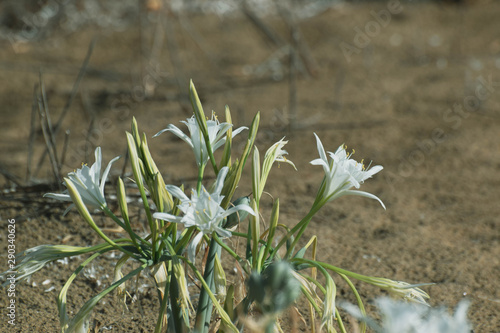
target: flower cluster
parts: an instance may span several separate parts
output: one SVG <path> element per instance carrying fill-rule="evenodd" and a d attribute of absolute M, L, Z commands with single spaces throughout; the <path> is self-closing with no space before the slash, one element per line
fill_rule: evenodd
<path fill-rule="evenodd" d="M 115 289 L 125 295 L 126 282 L 138 277 L 144 271 L 149 271 L 159 292 L 159 310 L 154 333 L 167 331 L 207 333 L 210 329 L 235 333 L 249 330 L 282 331 L 278 317 L 302 295 L 310 304 L 310 324 L 312 329 L 336 331 L 335 326 L 346 332 L 337 305 L 337 280 L 344 280 L 357 298 L 362 330 L 367 319 L 362 301 L 352 279 L 376 286 L 400 298 L 424 304 L 429 296 L 420 287 L 426 284 L 410 284 L 377 277 L 364 276 L 318 260 L 318 237 L 314 236 L 306 242 L 302 237 L 315 214 L 327 203 L 345 195 L 355 195 L 377 200 L 385 208 L 383 202 L 376 195 L 358 190 L 364 182 L 382 170 L 382 166 L 365 167 L 364 163 L 355 161 L 342 144 L 334 153 L 326 153 L 320 138 L 315 134 L 319 156 L 310 163 L 323 167 L 324 175 L 315 200 L 308 212 L 300 221 L 279 222 L 280 198 L 273 199 L 269 217 L 260 202 L 267 182 L 275 164 L 286 163 L 296 169 L 294 163 L 285 157 L 288 153 L 284 148 L 288 142 L 283 138 L 268 148 L 261 163 L 259 150 L 255 145 L 260 119 L 258 112 L 249 127 L 233 128 L 229 107 L 225 109 L 226 122 L 219 122 L 214 113 L 209 120 L 205 115 L 193 84 L 191 82 L 190 95 L 195 115 L 182 122 L 188 127 L 188 134 L 171 124 L 154 136 L 170 131 L 188 144 L 194 153 L 197 169 L 196 185 L 187 196 L 183 186 L 166 185 L 148 147 L 146 135 L 141 135 L 134 118 L 131 133 L 126 133 L 134 190 L 139 192 L 143 219 L 149 228 L 146 234 L 132 223 L 137 215 L 129 215 L 126 181 L 117 178 L 117 210 L 108 207 L 104 190 L 110 168 L 117 158 L 112 159 L 101 176 L 102 155 L 100 146 L 95 151 L 95 163 L 90 167 L 85 165 L 64 177 L 65 192 L 45 194 L 49 198 L 72 203 L 64 214 L 73 206 L 102 241 L 98 244 L 87 248 L 62 245 L 40 245 L 20 254 L 17 267 L 17 280 L 27 278 L 53 260 L 85 254 L 89 255 L 68 279 L 57 298 L 62 333 L 88 331 L 92 310 L 100 300 Z M 117 251 L 123 255 L 114 266 L 113 283 L 88 300 L 73 317 L 69 318 L 66 307 L 68 289 L 76 276 L 98 257 L 110 251 Z M 90 208 L 98 209 L 128 236 L 115 239 L 96 224 Z M 247 160 L 251 160 L 251 193 L 237 199 L 234 195 L 240 183 Z M 232 152 L 232 139 L 246 128 L 249 132 L 243 148 Z M 242 278 L 235 282 L 226 279 L 224 269 L 231 260 Z M 396 311 L 390 303 L 381 301 L 380 306 L 385 316 L 397 315 L 406 318 L 406 313 Z M 217 178 L 212 185 L 206 187 L 206 171 Z M 243 251 L 230 240 L 238 238 L 247 244 Z M 200 261 L 196 262 L 197 252 L 203 243 L 207 245 Z M 199 288 L 194 294 L 188 284 L 189 276 Z M 465 310 L 460 308 L 455 319 L 463 321 Z M 222 145 L 220 163 L 216 162 L 214 154 Z M 387 332 L 406 332 L 402 326 L 395 330 L 387 327 Z M 135 268 L 122 274 L 129 267 Z M 130 260 L 135 264 L 125 265 Z"/>

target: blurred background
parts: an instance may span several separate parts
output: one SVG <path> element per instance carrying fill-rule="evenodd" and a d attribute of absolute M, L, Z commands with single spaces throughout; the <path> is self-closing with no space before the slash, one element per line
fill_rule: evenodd
<path fill-rule="evenodd" d="M 299 172 L 284 165 L 274 171 L 267 190 L 281 199 L 283 222 L 292 225 L 305 214 L 322 179 L 322 170 L 308 163 L 317 157 L 313 132 L 318 133 L 326 149 L 334 152 L 341 143 L 356 150 L 355 158 L 384 166 L 384 170 L 362 187 L 385 201 L 387 212 L 366 198 L 342 198 L 324 209 L 312 223 L 310 233 L 319 236 L 321 259 L 353 271 L 415 283 L 434 282 L 428 289 L 431 305 L 454 307 L 464 297 L 472 301 L 469 313 L 475 332 L 500 332 L 500 207 L 497 202 L 500 195 L 500 2 L 488 0 L 424 1 L 256 0 L 252 1 L 72 0 L 5 0 L 0 2 L 0 215 L 2 222 L 14 216 L 18 222 L 18 249 L 65 240 L 74 245 L 92 244 L 93 240 L 76 214 L 60 217 L 64 207 L 40 196 L 59 187 L 63 176 L 84 162 L 93 164 L 93 150 L 101 145 L 105 163 L 117 155 L 126 156 L 125 133 L 135 115 L 167 183 L 194 182 L 196 169 L 190 151 L 172 135 L 152 136 L 170 123 L 177 125 L 192 114 L 187 89 L 192 78 L 207 114 L 212 110 L 222 117 L 226 103 L 230 108 L 235 126 L 248 125 L 257 111 L 261 111 L 262 125 L 257 143 L 261 152 L 285 135 L 291 142 L 286 147 Z M 70 269 L 56 266 L 53 271 L 22 288 L 18 295 L 22 300 L 18 326 L 23 332 L 34 331 L 52 331 L 58 328 L 57 311 L 53 298 Z M 149 331 L 155 318 L 142 315 L 155 304 L 145 294 L 124 318 L 105 307 L 97 315 L 96 331 L 110 325 L 118 332 Z M 112 170 L 112 179 L 130 172 L 123 157 Z M 104 277 L 102 286 L 86 279 L 77 287 L 88 293 L 109 283 Z M 361 285 L 362 296 L 372 300 L 381 292 Z M 40 285 L 48 275 L 56 291 Z M 348 289 L 339 283 L 339 298 L 348 297 Z M 235 146 L 236 154 L 244 139 L 243 134 Z M 250 193 L 250 183 L 240 193 Z M 85 298 L 75 296 L 76 305 Z"/>

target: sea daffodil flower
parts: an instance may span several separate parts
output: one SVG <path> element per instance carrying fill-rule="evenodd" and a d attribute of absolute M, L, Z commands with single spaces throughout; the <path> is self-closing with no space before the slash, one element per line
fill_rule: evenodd
<path fill-rule="evenodd" d="M 188 127 L 190 136 L 187 135 L 174 125 L 170 124 L 164 129 L 153 136 L 156 137 L 168 130 L 190 145 L 194 152 L 197 164 L 199 167 L 207 164 L 209 157 L 209 153 L 203 135 L 196 118 L 193 116 L 185 121 L 180 121 Z M 232 125 L 228 123 L 220 123 L 214 113 L 211 119 L 206 121 L 210 143 L 213 152 L 225 144 L 226 139 L 225 135 Z M 236 136 L 236 135 L 248 127 L 240 127 L 232 132 L 232 137 Z"/>
<path fill-rule="evenodd" d="M 74 185 L 85 204 L 93 208 L 102 209 L 107 206 L 104 194 L 104 187 L 112 164 L 121 157 L 116 157 L 109 162 L 102 176 L 100 176 L 102 159 L 101 148 L 97 147 L 95 151 L 95 163 L 90 168 L 84 163 L 81 168 L 69 173 L 67 177 Z M 48 193 L 43 196 L 62 201 L 72 201 L 72 200 L 67 190 L 60 194 L 54 193 Z M 64 213 L 64 215 L 75 205 L 71 204 Z M 62 183 L 66 186 L 66 182 Z"/>
<path fill-rule="evenodd" d="M 175 197 L 179 198 L 181 202 L 178 206 L 183 216 L 176 216 L 171 214 L 156 212 L 152 217 L 174 223 L 181 223 L 188 228 L 194 226 L 201 231 L 195 237 L 188 246 L 188 256 L 190 261 L 194 263 L 196 247 L 201 240 L 204 234 L 210 235 L 215 232 L 222 237 L 231 237 L 231 232 L 221 227 L 222 220 L 230 215 L 239 211 L 245 211 L 255 216 L 255 213 L 250 206 L 243 204 L 238 205 L 225 210 L 220 205 L 224 197 L 221 193 L 223 187 L 224 181 L 229 169 L 225 167 L 220 170 L 213 188 L 214 188 L 210 194 L 203 185 L 199 193 L 194 190 L 191 193 L 191 198 L 188 198 L 180 188 L 172 185 L 166 185 L 167 191 Z"/>
<path fill-rule="evenodd" d="M 378 322 L 373 319 L 362 314 L 357 306 L 347 303 L 343 303 L 341 307 L 354 317 L 367 323 L 375 333 L 466 333 L 471 332 L 471 325 L 467 317 L 467 311 L 469 304 L 469 300 L 462 300 L 458 305 L 453 315 L 450 315 L 446 309 L 442 307 L 438 308 L 427 307 L 383 297 L 375 300 L 375 304 L 382 320 Z"/>
<path fill-rule="evenodd" d="M 357 189 L 363 184 L 366 179 L 370 178 L 375 174 L 381 171 L 383 167 L 379 165 L 374 166 L 370 168 L 366 168 L 363 164 L 351 159 L 352 154 L 347 153 L 344 145 L 340 146 L 335 153 L 329 152 L 330 160 L 329 162 L 320 139 L 315 133 L 317 143 L 317 147 L 320 157 L 310 162 L 312 165 L 320 165 L 324 168 L 325 176 L 316 201 L 322 204 L 345 195 L 356 195 L 378 200 L 385 210 L 385 205 L 378 197 L 370 193 L 350 189 L 354 187 Z"/>
<path fill-rule="evenodd" d="M 271 164 L 275 162 L 280 162 L 289 164 L 293 166 L 296 171 L 296 167 L 293 162 L 287 159 L 284 155 L 288 155 L 288 152 L 282 148 L 289 142 L 284 140 L 284 136 L 282 139 L 271 146 L 266 152 L 264 160 L 267 161 L 269 156 L 269 164 Z"/>

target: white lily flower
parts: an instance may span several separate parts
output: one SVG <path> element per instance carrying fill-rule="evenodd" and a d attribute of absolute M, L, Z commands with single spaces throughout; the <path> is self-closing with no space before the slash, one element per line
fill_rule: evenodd
<path fill-rule="evenodd" d="M 284 155 L 288 155 L 288 151 L 282 149 L 289 142 L 284 140 L 285 136 L 282 139 L 271 146 L 267 151 L 264 158 L 265 162 L 265 164 L 269 157 L 271 159 L 270 160 L 268 164 L 272 165 L 275 161 L 289 164 L 293 166 L 296 171 L 296 167 L 293 162 L 287 159 Z"/>
<path fill-rule="evenodd" d="M 347 154 L 344 145 L 340 146 L 335 153 L 328 152 L 331 158 L 329 162 L 322 144 L 318 136 L 314 132 L 317 142 L 317 147 L 320 157 L 310 162 L 312 165 L 321 165 L 325 173 L 325 177 L 319 195 L 321 198 L 321 202 L 327 202 L 345 195 L 356 195 L 378 200 L 385 210 L 385 205 L 378 197 L 370 193 L 350 189 L 354 186 L 357 190 L 366 179 L 370 178 L 375 174 L 381 171 L 383 167 L 379 165 L 370 168 L 366 168 L 363 164 L 351 159 L 352 154 Z"/>
<path fill-rule="evenodd" d="M 101 177 L 100 178 L 102 156 L 100 147 L 97 147 L 95 151 L 95 163 L 89 168 L 86 164 L 82 164 L 82 168 L 81 168 L 69 173 L 67 178 L 74 184 L 83 201 L 85 204 L 94 208 L 101 209 L 107 206 L 104 194 L 104 188 L 111 166 L 120 157 L 116 157 L 110 161 Z M 67 190 L 61 194 L 51 193 L 46 193 L 43 197 L 47 197 L 62 201 L 72 201 L 72 200 Z M 75 205 L 71 204 L 64 213 L 64 216 Z"/>
<path fill-rule="evenodd" d="M 434 308 L 426 307 L 401 301 L 396 301 L 389 298 L 379 298 L 375 302 L 380 314 L 381 320 L 380 324 L 370 317 L 363 316 L 357 307 L 348 303 L 343 303 L 341 306 L 350 314 L 356 318 L 366 322 L 375 332 L 380 333 L 467 333 L 471 331 L 471 326 L 467 318 L 467 309 L 470 302 L 466 301 L 460 302 L 455 311 L 454 315 L 450 315 L 444 308 Z"/>
<path fill-rule="evenodd" d="M 165 132 L 169 131 L 173 133 L 178 137 L 190 145 L 194 152 L 196 160 L 198 166 L 205 165 L 209 159 L 209 155 L 202 132 L 194 115 L 186 121 L 180 121 L 188 126 L 190 136 L 187 135 L 174 125 L 170 124 L 164 129 L 153 136 L 156 137 Z M 210 143 L 213 152 L 225 144 L 226 138 L 225 134 L 230 129 L 232 125 L 228 123 L 220 123 L 213 112 L 212 118 L 206 121 Z M 232 137 L 234 137 L 248 127 L 240 127 L 232 132 Z"/>
<path fill-rule="evenodd" d="M 223 237 L 231 237 L 231 232 L 221 227 L 223 219 L 232 214 L 239 211 L 245 211 L 255 216 L 255 213 L 251 207 L 245 204 L 238 205 L 225 210 L 220 205 L 224 197 L 221 193 L 223 187 L 224 181 L 229 169 L 227 167 L 223 167 L 218 174 L 217 179 L 214 185 L 214 190 L 210 194 L 203 185 L 199 194 L 194 190 L 191 191 L 191 198 L 188 198 L 180 188 L 172 185 L 167 185 L 166 188 L 173 196 L 179 198 L 182 203 L 178 206 L 183 215 L 177 216 L 171 214 L 158 212 L 153 214 L 153 217 L 159 219 L 175 223 L 182 223 L 187 228 L 194 226 L 198 228 L 201 232 L 197 234 L 188 247 L 188 256 L 190 261 L 194 263 L 196 247 L 201 240 L 204 234 L 210 235 L 214 232 Z"/>

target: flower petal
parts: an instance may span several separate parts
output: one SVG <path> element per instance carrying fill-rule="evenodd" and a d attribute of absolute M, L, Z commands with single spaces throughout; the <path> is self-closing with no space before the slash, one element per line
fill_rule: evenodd
<path fill-rule="evenodd" d="M 100 181 L 100 185 L 99 188 L 102 195 L 104 198 L 104 189 L 107 178 L 110 170 L 113 163 L 121 157 L 119 156 L 117 156 L 109 162 L 104 172 Z"/>
<path fill-rule="evenodd" d="M 182 217 L 173 215 L 171 214 L 158 212 L 153 214 L 153 218 L 159 219 L 162 220 L 169 222 L 176 223 L 181 223 L 182 221 Z"/>
<path fill-rule="evenodd" d="M 100 179 L 101 164 L 102 158 L 101 148 L 98 146 L 95 150 L 95 163 L 91 166 L 90 171 L 93 183 L 98 183 Z"/>
<path fill-rule="evenodd" d="M 377 200 L 381 204 L 384 209 L 386 209 L 386 208 L 383 202 L 376 196 L 370 193 L 362 191 L 352 190 L 345 190 L 341 195 L 341 196 L 346 195 L 353 195 L 365 197 Z"/>
<path fill-rule="evenodd" d="M 321 141 L 317 135 L 315 134 L 317 133 L 313 133 L 316 138 L 317 142 L 317 149 L 321 159 L 327 163 L 328 165 L 328 162 L 326 154 L 323 146 Z"/>
<path fill-rule="evenodd" d="M 185 194 L 179 187 L 172 185 L 166 185 L 166 190 L 173 196 L 178 198 L 182 201 L 186 201 L 190 199 L 185 195 Z"/>
<path fill-rule="evenodd" d="M 244 126 L 241 127 L 237 129 L 232 131 L 232 138 L 236 136 L 238 134 L 244 130 L 248 130 L 248 128 Z"/>
<path fill-rule="evenodd" d="M 245 211 L 254 216 L 255 216 L 255 213 L 253 209 L 249 206 L 245 204 L 241 204 L 243 205 L 238 205 L 230 208 L 224 212 L 221 216 L 223 218 L 224 218 L 236 212 L 243 211 Z"/>
<path fill-rule="evenodd" d="M 201 233 L 200 231 L 191 241 L 188 246 L 187 250 L 188 254 L 188 258 L 193 264 L 195 263 L 196 251 L 198 245 L 202 239 L 203 235 L 202 231 Z"/>
<path fill-rule="evenodd" d="M 45 197 L 46 197 L 61 201 L 72 201 L 70 196 L 68 195 L 70 194 L 63 194 L 51 193 L 47 193 L 42 196 Z"/>
<path fill-rule="evenodd" d="M 217 132 L 215 137 L 212 142 L 216 142 L 220 140 L 232 126 L 231 124 L 227 123 L 222 123 L 217 126 Z M 211 140 L 213 139 L 211 138 L 210 138 Z"/>
<path fill-rule="evenodd" d="M 224 181 L 226 177 L 229 170 L 229 168 L 227 167 L 223 167 L 219 172 L 217 178 L 216 183 L 215 183 L 213 192 L 219 194 L 222 190 L 224 183 Z"/>
<path fill-rule="evenodd" d="M 188 136 L 177 127 L 175 125 L 169 124 L 166 128 L 162 130 L 153 136 L 154 137 L 156 137 L 165 132 L 168 131 L 172 132 L 175 135 L 187 143 L 193 148 L 193 144 L 191 138 Z"/>

